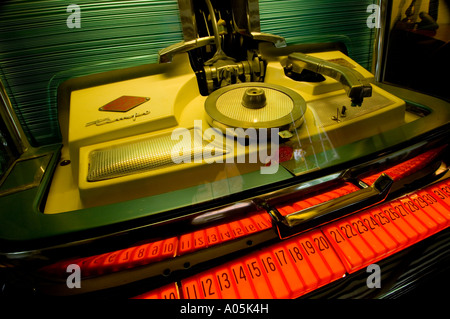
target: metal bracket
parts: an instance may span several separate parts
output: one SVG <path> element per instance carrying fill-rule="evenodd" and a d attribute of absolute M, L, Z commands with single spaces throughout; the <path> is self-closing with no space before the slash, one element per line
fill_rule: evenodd
<path fill-rule="evenodd" d="M 274 207 L 268 208 L 268 212 L 276 222 L 279 234 L 281 238 L 289 237 L 308 229 L 325 223 L 377 204 L 383 201 L 387 196 L 393 184 L 393 179 L 384 173 L 370 186 L 343 196 L 288 215 L 284 216 Z"/>

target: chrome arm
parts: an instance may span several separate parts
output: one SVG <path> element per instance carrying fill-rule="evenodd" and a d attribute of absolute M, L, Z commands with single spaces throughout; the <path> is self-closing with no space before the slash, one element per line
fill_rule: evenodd
<path fill-rule="evenodd" d="M 364 76 L 355 70 L 342 65 L 307 55 L 302 53 L 296 52 L 297 53 L 292 53 L 288 56 L 287 65 L 292 67 L 293 71 L 299 73 L 304 69 L 328 76 L 342 83 L 347 94 L 350 98 L 353 106 L 356 105 L 361 106 L 364 97 L 370 97 L 372 94 L 372 88 L 368 80 L 364 78 Z"/>
<path fill-rule="evenodd" d="M 318 226 L 328 221 L 336 219 L 359 210 L 364 209 L 377 204 L 384 200 L 387 196 L 393 183 L 392 178 L 383 173 L 373 184 L 372 186 L 364 188 L 352 193 L 343 196 L 288 215 L 284 216 L 275 208 L 268 209 L 271 216 L 276 220 L 279 234 L 282 238 L 291 236 L 301 231 L 306 228 Z"/>
<path fill-rule="evenodd" d="M 192 40 L 179 42 L 163 49 L 159 51 L 158 62 L 163 63 L 172 62 L 173 56 L 179 53 L 187 52 L 193 49 L 205 46 L 211 44 L 215 42 L 214 36 L 209 36 L 207 37 L 199 38 Z"/>

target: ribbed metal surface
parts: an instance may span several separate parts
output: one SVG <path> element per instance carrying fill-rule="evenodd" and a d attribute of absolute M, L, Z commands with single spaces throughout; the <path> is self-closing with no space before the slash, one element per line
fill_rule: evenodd
<path fill-rule="evenodd" d="M 228 91 L 220 96 L 217 100 L 216 106 L 218 111 L 229 118 L 239 121 L 250 122 L 266 122 L 275 120 L 284 117 L 293 111 L 294 104 L 291 98 L 286 94 L 277 90 L 266 88 L 264 89 L 267 99 L 267 105 L 258 109 L 251 109 L 247 108 L 242 105 L 242 98 L 245 92 L 248 88 L 244 87 Z"/>
<path fill-rule="evenodd" d="M 172 157 L 172 152 L 175 152 L 177 159 L 182 163 L 189 163 L 194 161 L 197 157 L 202 158 L 204 150 L 208 150 L 209 155 L 213 151 L 215 155 L 223 155 L 226 151 L 213 147 L 209 142 L 202 139 L 202 137 L 196 138 L 194 133 L 191 129 L 190 134 L 191 139 L 172 140 L 171 135 L 165 135 L 146 139 L 130 143 L 117 145 L 102 149 L 92 151 L 89 155 L 89 165 L 87 179 L 89 182 L 93 182 L 127 175 L 134 174 L 176 165 Z"/>
<path fill-rule="evenodd" d="M 27 135 L 36 146 L 61 141 L 57 119 L 56 96 L 58 85 L 67 79 L 79 76 L 156 62 L 158 50 L 182 40 L 181 26 L 179 20 L 177 0 L 163 1 L 150 0 L 146 1 L 59 1 L 42 0 L 38 1 L 4 1 L 0 6 L 0 50 L 1 76 L 5 84 L 9 96 Z M 71 13 L 65 10 L 72 3 L 79 5 L 81 10 L 81 28 L 68 29 L 66 21 Z"/>
<path fill-rule="evenodd" d="M 282 36 L 286 39 L 288 45 L 308 43 L 319 43 L 340 41 L 346 44 L 351 58 L 366 68 L 370 68 L 372 49 L 372 44 L 375 31 L 367 26 L 367 19 L 372 12 L 367 12 L 368 5 L 378 3 L 373 0 L 324 0 L 260 0 L 261 31 Z"/>

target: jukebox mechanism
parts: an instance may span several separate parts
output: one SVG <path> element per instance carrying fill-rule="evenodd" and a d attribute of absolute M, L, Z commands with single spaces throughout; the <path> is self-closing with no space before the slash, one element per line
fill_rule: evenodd
<path fill-rule="evenodd" d="M 42 183 L 44 195 L 39 202 L 40 210 L 33 219 L 38 230 L 4 239 L 15 243 L 1 254 L 11 267 L 16 263 L 34 277 L 29 283 L 35 293 L 45 295 L 72 295 L 155 298 L 295 298 L 314 294 L 317 289 L 326 296 L 328 286 L 334 293 L 342 280 L 366 281 L 357 272 L 375 262 L 396 264 L 418 242 L 439 237 L 448 244 L 446 229 L 450 223 L 450 184 L 447 171 L 448 155 L 449 106 L 447 102 L 417 93 L 376 82 L 373 75 L 349 57 L 339 44 L 289 45 L 282 37 L 261 32 L 258 0 L 178 0 L 183 40 L 159 51 L 159 63 L 119 71 L 68 80 L 59 107 L 63 145 Z M 67 286 L 68 267 L 74 265 L 81 270 L 81 288 Z"/>
<path fill-rule="evenodd" d="M 284 38 L 260 32 L 258 1 L 201 1 L 180 1 L 179 6 L 184 40 L 160 51 L 159 58 L 160 64 L 150 67 L 148 76 L 119 82 L 113 82 L 71 91 L 68 137 L 68 145 L 74 182 L 78 184 L 81 207 L 89 207 L 168 192 L 214 182 L 230 184 L 226 177 L 241 179 L 243 175 L 265 170 L 260 168 L 269 164 L 276 173 L 280 164 L 294 176 L 321 167 L 337 156 L 334 149 L 339 146 L 404 124 L 405 103 L 393 95 L 373 85 L 373 76 L 340 51 L 303 53 L 287 46 Z M 121 117 L 116 104 L 129 107 Z M 194 174 L 195 178 L 183 178 L 184 174 Z M 282 161 L 278 160 L 282 143 Z M 123 186 L 130 190 L 124 195 Z M 156 182 L 160 187 L 152 187 Z"/>

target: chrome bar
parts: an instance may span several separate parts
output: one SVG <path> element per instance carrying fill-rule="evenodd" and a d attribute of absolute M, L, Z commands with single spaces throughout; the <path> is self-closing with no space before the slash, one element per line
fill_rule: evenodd
<path fill-rule="evenodd" d="M 351 100 L 353 105 L 361 105 L 364 97 L 370 97 L 372 94 L 372 88 L 368 80 L 361 74 L 355 70 L 345 66 L 308 55 L 298 52 L 289 54 L 286 66 L 299 73 L 304 69 L 317 73 L 331 77 L 341 83 Z"/>
<path fill-rule="evenodd" d="M 346 214 L 370 207 L 384 200 L 387 196 L 393 184 L 393 179 L 383 172 L 380 177 L 374 182 L 372 186 L 361 189 L 357 191 L 329 201 L 284 216 L 275 208 L 270 208 L 268 213 L 276 220 L 280 236 L 282 237 L 288 237 L 301 231 L 303 226 L 305 228 L 322 224 L 326 221 L 330 221 L 339 218 Z"/>

